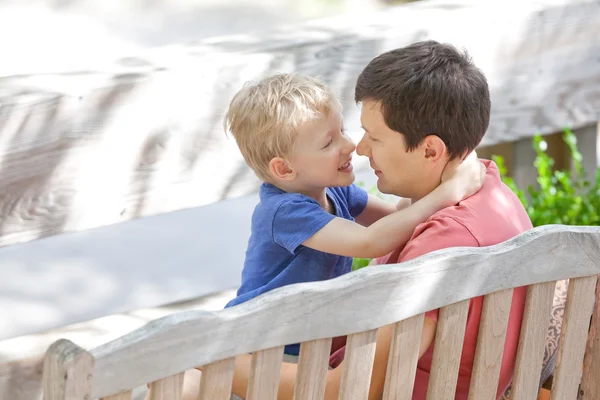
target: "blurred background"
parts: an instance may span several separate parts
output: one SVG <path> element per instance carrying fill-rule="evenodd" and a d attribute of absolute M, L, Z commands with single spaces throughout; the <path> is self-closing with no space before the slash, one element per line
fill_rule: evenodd
<path fill-rule="evenodd" d="M 500 163 L 507 183 L 519 194 L 536 226 L 551 223 L 599 225 L 600 203 L 598 125 L 600 118 L 600 0 L 511 0 L 507 1 L 441 0 L 398 1 L 386 0 L 79 0 L 0 0 L 0 333 L 0 364 L 40 355 L 58 337 L 68 338 L 85 347 L 94 347 L 163 315 L 190 308 L 219 309 L 236 293 L 259 182 L 244 163 L 234 143 L 222 130 L 222 116 L 231 97 L 246 82 L 279 72 L 298 72 L 319 75 L 342 97 L 346 127 L 354 141 L 360 138 L 359 108 L 353 101 L 354 82 L 363 67 L 379 53 L 428 38 L 466 48 L 488 78 L 492 99 L 492 122 L 477 154 Z M 0 399 L 18 399 L 23 395 L 0 367 Z M 357 181 L 370 190 L 376 181 L 365 160 L 356 156 Z"/>
<path fill-rule="evenodd" d="M 56 72 L 72 72 L 93 69 L 97 64 L 128 57 L 151 48 L 190 45 L 207 38 L 235 34 L 239 34 L 286 26 L 317 18 L 375 10 L 406 2 L 402 0 L 231 0 L 145 0 L 115 1 L 83 0 L 79 1 L 64 0 L 2 0 L 0 4 L 0 30 L 3 60 L 0 70 L 1 76 Z"/>

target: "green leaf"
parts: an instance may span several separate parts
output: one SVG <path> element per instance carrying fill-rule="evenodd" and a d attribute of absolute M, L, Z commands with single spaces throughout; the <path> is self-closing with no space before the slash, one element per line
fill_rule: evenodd
<path fill-rule="evenodd" d="M 534 164 L 538 175 L 537 180 L 539 187 L 529 186 L 526 192 L 517 186 L 512 178 L 508 176 L 504 160 L 501 156 L 495 155 L 491 157 L 497 164 L 503 181 L 518 197 L 523 204 L 534 226 L 549 224 L 590 225 L 600 225 L 600 166 L 597 170 L 595 182 L 591 182 L 586 179 L 586 172 L 582 165 L 582 156 L 577 147 L 577 136 L 569 129 L 565 129 L 562 138 L 570 152 L 574 171 L 569 170 L 565 171 L 555 170 L 555 161 L 547 153 L 548 147 L 547 143 L 540 134 L 533 135 L 532 146 L 536 153 Z"/>

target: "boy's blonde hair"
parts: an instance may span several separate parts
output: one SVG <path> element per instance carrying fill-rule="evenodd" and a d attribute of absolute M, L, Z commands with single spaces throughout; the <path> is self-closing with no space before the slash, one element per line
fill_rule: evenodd
<path fill-rule="evenodd" d="M 261 80 L 256 83 L 248 83 L 236 93 L 230 104 L 225 119 L 225 130 L 232 133 L 246 162 L 263 181 L 271 181 L 271 175 L 269 171 L 269 162 L 276 157 L 284 157 L 293 147 L 297 129 L 302 125 L 325 116 L 331 111 L 341 111 L 341 104 L 330 89 L 321 81 L 313 77 L 296 74 L 279 74 Z"/>

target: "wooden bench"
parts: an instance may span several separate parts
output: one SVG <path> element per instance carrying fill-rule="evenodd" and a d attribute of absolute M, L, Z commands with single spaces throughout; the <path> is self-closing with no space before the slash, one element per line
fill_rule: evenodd
<path fill-rule="evenodd" d="M 369 388 L 377 328 L 394 323 L 394 329 L 383 399 L 410 399 L 417 360 L 423 315 L 426 311 L 441 308 L 435 341 L 435 351 L 427 399 L 451 399 L 454 395 L 466 318 L 471 297 L 485 296 L 472 380 L 470 398 L 480 400 L 495 398 L 513 287 L 529 285 L 511 395 L 512 399 L 535 399 L 539 393 L 544 343 L 556 281 L 570 279 L 552 393 L 552 399 L 600 399 L 600 313 L 597 277 L 600 272 L 600 227 L 569 227 L 556 225 L 536 228 L 504 243 L 486 248 L 457 248 L 438 251 L 403 264 L 367 268 L 330 281 L 293 285 L 275 290 L 237 307 L 216 312 L 186 312 L 165 317 L 105 345 L 87 351 L 66 340 L 56 341 L 46 353 L 43 372 L 44 400 L 102 399 L 125 400 L 131 399 L 131 389 L 151 381 L 152 400 L 181 399 L 183 372 L 198 365 L 204 365 L 199 400 L 229 400 L 232 383 L 234 356 L 253 352 L 252 368 L 247 399 L 276 399 L 283 348 L 288 343 L 302 342 L 294 399 L 323 399 L 331 337 L 349 334 L 339 399 L 366 399 Z"/>

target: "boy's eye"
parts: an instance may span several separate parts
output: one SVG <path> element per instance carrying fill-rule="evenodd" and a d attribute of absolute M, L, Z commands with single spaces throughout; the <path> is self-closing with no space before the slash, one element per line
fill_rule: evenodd
<path fill-rule="evenodd" d="M 328 143 L 323 147 L 323 149 L 329 147 L 331 145 L 332 141 L 331 138 Z"/>

